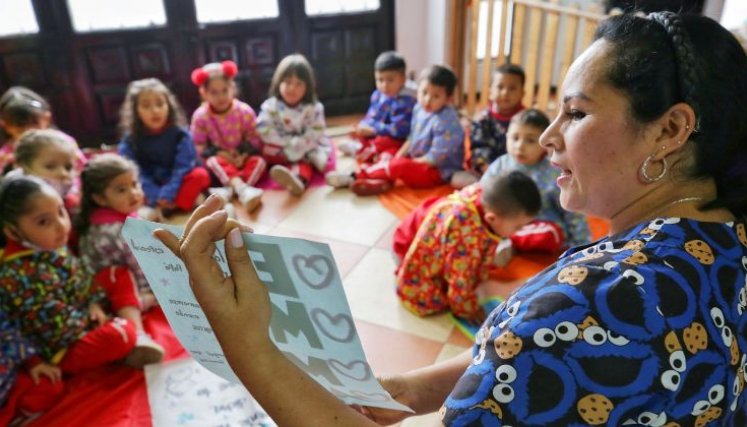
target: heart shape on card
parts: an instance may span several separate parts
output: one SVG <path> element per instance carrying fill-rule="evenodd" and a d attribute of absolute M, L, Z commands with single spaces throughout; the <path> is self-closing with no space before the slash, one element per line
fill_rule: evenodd
<path fill-rule="evenodd" d="M 315 308 L 310 311 L 311 316 L 318 329 L 325 335 L 331 339 L 338 342 L 348 342 L 352 341 L 355 331 L 353 320 L 350 316 L 342 313 L 333 316 L 321 308 Z"/>
<path fill-rule="evenodd" d="M 342 375 L 358 381 L 365 381 L 372 377 L 370 368 L 364 361 L 356 360 L 346 364 L 336 359 L 329 359 L 328 362 L 329 366 Z"/>
<path fill-rule="evenodd" d="M 292 259 L 292 264 L 294 269 L 302 281 L 308 286 L 314 289 L 323 289 L 332 283 L 334 267 L 330 259 L 322 255 L 312 255 L 307 257 L 302 255 L 295 255 Z"/>

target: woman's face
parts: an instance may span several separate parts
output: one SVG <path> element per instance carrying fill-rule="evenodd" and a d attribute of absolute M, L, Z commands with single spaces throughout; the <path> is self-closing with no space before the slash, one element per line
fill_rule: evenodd
<path fill-rule="evenodd" d="M 550 161 L 562 171 L 557 183 L 561 190 L 560 201 L 564 209 L 590 214 L 609 219 L 644 193 L 645 189 L 638 179 L 638 169 L 644 160 L 652 152 L 652 144 L 643 143 L 645 131 L 633 119 L 630 113 L 628 99 L 605 81 L 604 76 L 610 46 L 608 42 L 601 40 L 596 42 L 575 61 L 569 70 L 562 89 L 559 114 L 541 137 L 541 144 L 548 150 Z"/>

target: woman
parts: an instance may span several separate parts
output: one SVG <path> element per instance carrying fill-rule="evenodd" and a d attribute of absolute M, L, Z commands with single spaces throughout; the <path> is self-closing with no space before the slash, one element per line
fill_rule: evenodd
<path fill-rule="evenodd" d="M 472 350 L 450 361 L 382 381 L 393 396 L 419 413 L 439 410 L 446 425 L 704 425 L 713 420 L 725 425 L 747 425 L 743 392 L 747 360 L 747 237 L 744 224 L 747 211 L 747 58 L 735 38 L 709 18 L 662 12 L 645 18 L 623 15 L 602 22 L 593 45 L 574 62 L 563 85 L 561 111 L 541 139 L 553 163 L 563 171 L 558 181 L 564 208 L 610 219 L 610 236 L 594 244 L 569 250 L 553 265 L 530 280 L 487 318 Z M 210 256 L 213 241 L 225 237 L 225 217 L 216 200 L 209 200 L 190 218 L 182 245 L 169 233 L 158 232 L 159 237 L 186 260 L 195 291 L 235 372 L 279 425 L 365 425 L 396 422 L 407 414 L 368 408 L 353 412 L 282 357 L 268 338 L 268 300 L 235 229 L 227 234 L 227 249 L 233 276 L 224 279 Z M 238 323 L 257 325 L 253 331 L 231 329 Z"/>

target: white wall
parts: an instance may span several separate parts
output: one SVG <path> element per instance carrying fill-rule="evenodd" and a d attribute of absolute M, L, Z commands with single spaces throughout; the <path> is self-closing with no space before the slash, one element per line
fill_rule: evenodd
<path fill-rule="evenodd" d="M 408 67 L 408 72 L 413 71 L 417 74 L 428 65 L 444 63 L 446 58 L 446 51 L 448 47 L 446 13 L 450 0 L 395 0 L 395 49 L 404 56 Z"/>

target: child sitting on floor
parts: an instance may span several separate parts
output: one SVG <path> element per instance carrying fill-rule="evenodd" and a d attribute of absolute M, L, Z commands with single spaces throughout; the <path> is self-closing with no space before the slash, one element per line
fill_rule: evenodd
<path fill-rule="evenodd" d="M 453 173 L 461 169 L 464 155 L 463 132 L 460 126 L 458 115 L 452 104 L 453 94 L 457 81 L 453 72 L 448 67 L 435 65 L 425 70 L 422 75 L 420 88 L 422 100 L 415 108 L 410 139 L 393 158 L 385 158 L 373 165 L 363 167 L 357 173 L 329 172 L 326 177 L 327 183 L 335 187 L 349 187 L 357 195 L 373 195 L 382 193 L 390 189 L 396 180 L 400 180 L 407 186 L 414 188 L 426 188 L 448 183 Z"/>
<path fill-rule="evenodd" d="M 525 72 L 520 66 L 512 64 L 505 64 L 498 67 L 494 73 L 490 88 L 487 108 L 480 113 L 474 121 L 469 121 L 467 129 L 470 139 L 470 152 L 466 171 L 459 171 L 455 173 L 451 183 L 456 188 L 460 188 L 478 181 L 491 163 L 497 158 L 506 153 L 506 134 L 511 118 L 526 107 L 521 104 L 524 94 Z"/>
<path fill-rule="evenodd" d="M 258 132 L 263 141 L 262 154 L 267 162 L 274 165 L 270 170 L 271 178 L 284 187 L 294 196 L 301 196 L 312 177 L 314 169 L 321 173 L 325 170 L 330 154 L 330 144 L 324 133 L 325 129 L 324 106 L 317 100 L 316 83 L 312 67 L 303 55 L 294 54 L 285 57 L 279 64 L 273 76 L 270 91 L 271 97 L 262 103 L 257 126 Z"/>
<path fill-rule="evenodd" d="M 131 161 L 116 154 L 110 153 L 97 156 L 87 163 L 82 176 L 83 187 L 81 213 L 76 225 L 81 237 L 80 244 L 80 254 L 82 258 L 93 271 L 98 272 L 109 268 L 112 276 L 117 278 L 119 285 L 133 287 L 138 291 L 141 311 L 146 311 L 156 303 L 155 298 L 144 274 L 131 251 L 120 234 L 125 221 L 129 217 L 135 217 L 144 200 L 144 194 L 139 181 L 137 166 Z"/>
<path fill-rule="evenodd" d="M 537 219 L 511 236 L 512 248 L 518 251 L 534 251 L 557 252 L 566 247 L 589 243 L 590 232 L 585 215 L 567 211 L 560 206 L 560 190 L 555 182 L 561 171 L 552 166 L 546 155 L 546 151 L 539 143 L 540 134 L 549 126 L 549 118 L 538 109 L 527 109 L 515 115 L 510 124 L 506 139 L 507 153 L 495 160 L 484 174 L 481 182 L 484 184 L 490 177 L 511 170 L 518 170 L 530 176 L 537 185 L 542 196 L 542 208 L 538 214 Z"/>
<path fill-rule="evenodd" d="M 18 168 L 6 175 L 13 176 L 18 174 L 33 175 L 43 179 L 58 192 L 63 199 L 65 207 L 70 214 L 77 212 L 79 201 L 78 191 L 74 190 L 74 184 L 79 178 L 75 169 L 77 145 L 70 141 L 70 137 L 62 132 L 52 129 L 41 130 L 33 129 L 23 133 L 15 147 L 14 156 Z"/>
<path fill-rule="evenodd" d="M 411 89 L 407 89 L 406 64 L 404 58 L 396 52 L 388 51 L 380 54 L 374 63 L 376 88 L 371 97 L 369 107 L 365 117 L 355 127 L 351 133 L 351 140 L 340 143 L 338 147 L 343 154 L 356 155 L 358 162 L 364 164 L 370 164 L 395 155 L 404 143 L 410 133 L 413 111 L 416 101 Z"/>
<path fill-rule="evenodd" d="M 120 116 L 120 127 L 123 137 L 118 146 L 118 150 L 121 155 L 134 161 L 140 168 L 140 178 L 148 206 L 157 209 L 157 213 L 148 219 L 157 219 L 162 216 L 169 216 L 177 210 L 189 213 L 194 207 L 199 195 L 210 186 L 209 174 L 204 168 L 197 166 L 197 156 L 191 136 L 185 127 L 185 119 L 182 109 L 173 93 L 159 79 L 149 78 L 131 82 L 128 87 L 125 101 L 122 106 Z"/>
<path fill-rule="evenodd" d="M 395 232 L 393 253 L 401 260 L 396 277 L 397 294 L 406 308 L 418 315 L 423 316 L 450 310 L 456 316 L 478 323 L 483 320 L 484 313 L 478 302 L 476 290 L 479 284 L 487 280 L 496 249 L 501 241 L 528 223 L 540 208 L 540 196 L 536 186 L 530 178 L 517 171 L 488 178 L 483 186 L 475 184 L 431 203 L 426 203 L 405 218 Z"/>
<path fill-rule="evenodd" d="M 0 185 L 0 222 L 5 248 L 0 254 L 0 310 L 8 315 L 10 320 L 17 324 L 21 333 L 38 352 L 24 364 L 32 376 L 40 374 L 59 379 L 62 374 L 75 374 L 121 360 L 135 368 L 160 361 L 164 352 L 139 339 L 137 321 L 121 318 L 109 319 L 103 307 L 109 303 L 116 313 L 123 307 L 137 305 L 137 297 L 134 289 L 120 286 L 106 274 L 93 275 L 87 267 L 68 251 L 66 244 L 71 224 L 58 193 L 38 177 L 21 176 L 3 179 Z"/>
<path fill-rule="evenodd" d="M 265 160 L 260 156 L 261 142 L 256 130 L 256 114 L 249 105 L 236 99 L 236 86 L 234 78 L 238 71 L 236 64 L 231 61 L 225 61 L 221 63 L 210 63 L 194 70 L 191 75 L 193 83 L 199 87 L 199 92 L 204 102 L 193 114 L 190 128 L 199 155 L 205 159 L 205 165 L 217 180 L 225 187 L 221 193 L 225 200 L 230 200 L 235 193 L 241 203 L 249 213 L 260 206 L 263 191 L 254 186 L 264 174 L 267 166 Z"/>
<path fill-rule="evenodd" d="M 53 127 L 52 116 L 49 104 L 42 96 L 27 88 L 20 86 L 12 86 L 0 98 L 0 129 L 6 138 L 4 143 L 0 148 L 0 175 L 7 173 L 15 166 L 14 150 L 23 132 L 34 129 L 47 129 Z M 75 149 L 75 159 L 74 168 L 76 177 L 79 175 L 86 161 L 85 156 L 79 148 L 75 140 L 67 134 L 59 132 Z M 79 183 L 77 179 L 73 183 L 72 192 L 77 194 L 79 190 Z"/>

